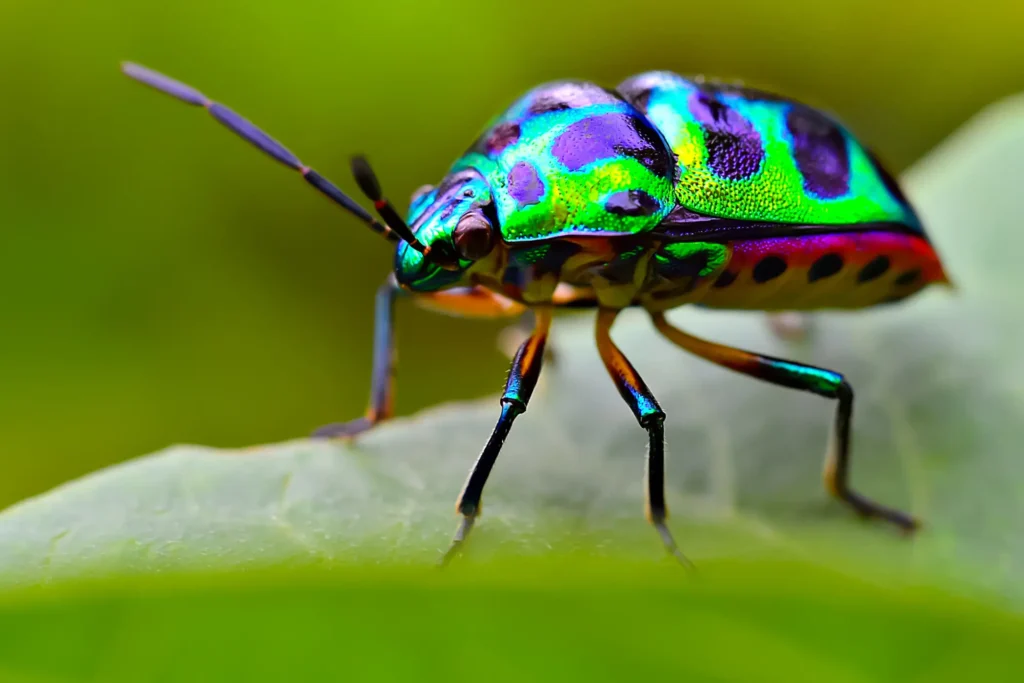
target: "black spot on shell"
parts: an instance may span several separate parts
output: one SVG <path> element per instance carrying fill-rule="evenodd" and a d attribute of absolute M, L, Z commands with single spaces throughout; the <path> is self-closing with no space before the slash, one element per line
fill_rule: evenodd
<path fill-rule="evenodd" d="M 922 275 L 922 269 L 916 268 L 905 272 L 897 277 L 894 281 L 895 285 L 900 286 L 906 286 L 915 283 Z"/>
<path fill-rule="evenodd" d="M 776 278 L 783 274 L 787 268 L 785 260 L 778 256 L 771 255 L 761 259 L 754 268 L 752 274 L 753 280 L 757 283 L 764 283 Z"/>
<path fill-rule="evenodd" d="M 658 200 L 642 190 L 629 190 L 615 193 L 606 200 L 605 209 L 611 214 L 626 216 L 649 216 L 655 214 L 662 208 Z"/>
<path fill-rule="evenodd" d="M 822 256 L 814 262 L 808 272 L 808 282 L 812 283 L 818 280 L 829 277 L 839 272 L 842 268 L 844 264 L 842 257 L 834 253 L 830 253 Z"/>
<path fill-rule="evenodd" d="M 860 272 L 857 277 L 858 282 L 865 283 L 877 279 L 886 273 L 890 267 L 890 260 L 887 256 L 881 255 L 875 258 L 866 265 Z"/>
<path fill-rule="evenodd" d="M 725 288 L 732 284 L 738 278 L 738 273 L 731 271 L 724 271 L 716 280 L 713 284 L 713 288 Z"/>
<path fill-rule="evenodd" d="M 846 137 L 840 129 L 824 115 L 808 107 L 794 106 L 786 116 L 787 129 L 792 137 L 794 159 L 803 179 L 803 185 L 806 191 L 816 197 L 826 199 L 841 197 L 849 191 L 849 177 L 850 167 Z"/>
<path fill-rule="evenodd" d="M 741 180 L 751 177 L 759 171 L 764 158 L 764 152 L 761 137 L 750 121 L 716 97 L 712 92 L 702 90 L 694 93 L 689 99 L 688 106 L 690 111 L 702 126 L 708 155 L 708 166 L 715 175 L 731 180 Z"/>

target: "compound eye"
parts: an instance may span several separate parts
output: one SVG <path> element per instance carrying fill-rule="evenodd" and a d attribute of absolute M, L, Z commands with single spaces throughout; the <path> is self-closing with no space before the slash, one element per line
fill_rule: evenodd
<path fill-rule="evenodd" d="M 456 248 L 463 258 L 474 261 L 478 260 L 489 254 L 493 247 L 493 233 L 491 223 L 483 215 L 477 212 L 469 212 L 461 218 L 454 232 L 454 240 Z"/>

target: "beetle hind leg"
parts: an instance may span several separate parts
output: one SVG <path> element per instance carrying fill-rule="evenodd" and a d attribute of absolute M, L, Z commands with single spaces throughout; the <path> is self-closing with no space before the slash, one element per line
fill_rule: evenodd
<path fill-rule="evenodd" d="M 728 369 L 781 386 L 810 392 L 837 401 L 837 408 L 824 469 L 824 482 L 829 493 L 845 503 L 861 516 L 884 520 L 907 532 L 913 532 L 919 525 L 919 521 L 905 512 L 877 503 L 853 490 L 848 482 L 850 443 L 850 426 L 853 403 L 853 389 L 841 374 L 824 369 L 754 353 L 707 341 L 688 334 L 671 325 L 662 313 L 651 313 L 652 321 L 660 333 L 670 341 L 685 350 Z"/>

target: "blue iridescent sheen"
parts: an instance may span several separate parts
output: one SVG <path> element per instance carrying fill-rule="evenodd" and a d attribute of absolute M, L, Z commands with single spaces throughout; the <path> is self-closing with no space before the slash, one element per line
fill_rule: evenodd
<path fill-rule="evenodd" d="M 765 363 L 774 369 L 786 374 L 801 387 L 819 394 L 827 396 L 833 396 L 838 388 L 843 382 L 842 375 L 828 370 L 794 363 L 788 361 L 776 359 L 765 359 Z"/>

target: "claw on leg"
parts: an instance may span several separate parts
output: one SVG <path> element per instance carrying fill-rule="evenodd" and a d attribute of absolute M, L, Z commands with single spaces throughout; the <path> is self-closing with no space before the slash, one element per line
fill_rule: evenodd
<path fill-rule="evenodd" d="M 472 528 L 475 521 L 475 516 L 464 515 L 453 537 L 447 550 L 443 555 L 438 565 L 445 568 L 451 561 L 461 550 Z"/>
<path fill-rule="evenodd" d="M 667 553 L 673 557 L 686 568 L 691 570 L 695 569 L 693 564 L 679 549 L 670 530 L 663 519 L 651 522 L 659 534 L 661 538 Z"/>
<path fill-rule="evenodd" d="M 334 423 L 322 426 L 313 432 L 312 437 L 319 439 L 325 438 L 332 439 L 351 439 L 371 429 L 376 422 L 369 417 L 364 417 L 342 423 Z"/>
<path fill-rule="evenodd" d="M 669 324 L 663 314 L 652 314 L 652 320 L 660 333 L 681 348 L 731 370 L 777 385 L 816 394 L 837 402 L 830 444 L 824 468 L 824 483 L 830 494 L 846 504 L 863 517 L 884 520 L 907 532 L 915 530 L 920 524 L 912 516 L 874 501 L 852 490 L 849 484 L 850 454 L 850 433 L 854 396 L 852 387 L 841 374 L 826 369 L 751 352 L 708 341 L 689 334 Z"/>

